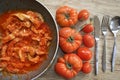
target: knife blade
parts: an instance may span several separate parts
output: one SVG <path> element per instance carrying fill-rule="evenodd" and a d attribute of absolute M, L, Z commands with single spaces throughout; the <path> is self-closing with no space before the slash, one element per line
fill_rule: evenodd
<path fill-rule="evenodd" d="M 95 30 L 94 30 L 95 44 L 95 75 L 99 74 L 98 73 L 98 59 L 99 55 L 98 50 L 98 44 L 100 32 L 100 22 L 98 16 L 94 16 L 94 26 Z"/>

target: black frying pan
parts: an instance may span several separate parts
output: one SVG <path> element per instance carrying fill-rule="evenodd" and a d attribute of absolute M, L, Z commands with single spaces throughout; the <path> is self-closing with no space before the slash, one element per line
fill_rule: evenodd
<path fill-rule="evenodd" d="M 47 22 L 51 29 L 53 33 L 53 39 L 49 50 L 49 54 L 48 59 L 44 62 L 43 63 L 38 70 L 30 72 L 27 74 L 17 74 L 3 75 L 2 71 L 1 73 L 0 71 L 0 80 L 26 80 L 35 79 L 42 75 L 46 70 L 47 72 L 47 70 L 53 62 L 53 61 L 56 56 L 57 51 L 58 47 L 59 38 L 58 37 L 58 29 L 56 23 L 48 9 L 42 4 L 41 3 L 36 1 L 37 0 L 0 0 L 0 14 L 5 12 L 9 10 L 30 10 L 35 11 L 41 14 L 43 17 L 45 21 L 46 22 Z"/>

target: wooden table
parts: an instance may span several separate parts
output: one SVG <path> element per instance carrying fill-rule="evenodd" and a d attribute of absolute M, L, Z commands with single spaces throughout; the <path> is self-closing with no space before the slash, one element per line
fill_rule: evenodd
<path fill-rule="evenodd" d="M 47 8 L 48 6 L 48 8 L 54 16 L 55 19 L 55 15 L 56 9 L 60 7 L 61 6 L 66 5 L 70 6 L 74 8 L 78 11 L 85 8 L 85 9 L 89 10 L 89 11 L 91 14 L 91 16 L 95 15 L 99 16 L 100 20 L 101 19 L 103 15 L 110 15 L 112 17 L 116 15 L 120 16 L 120 0 L 37 0 L 43 3 Z M 86 75 L 87 74 L 85 74 L 81 72 L 74 78 L 71 80 L 120 80 L 120 32 L 118 32 L 117 37 L 117 53 L 116 58 L 115 71 L 113 72 L 111 72 L 111 65 L 110 67 L 111 62 L 111 58 L 113 43 L 113 37 L 112 33 L 108 30 L 107 37 L 107 69 L 105 73 L 103 71 L 102 73 L 101 63 L 101 59 L 103 48 L 103 36 L 101 33 L 99 44 L 99 73 L 96 77 L 94 74 L 94 60 L 95 59 L 91 60 L 91 64 L 93 65 L 93 69 L 91 73 Z M 55 60 L 51 67 L 41 76 L 37 79 L 35 80 L 66 80 L 56 74 L 54 71 L 54 66 L 57 60 L 57 57 L 61 56 L 62 54 L 61 55 L 61 51 L 59 48 L 56 59 Z M 94 48 L 92 49 L 93 51 L 94 53 Z"/>

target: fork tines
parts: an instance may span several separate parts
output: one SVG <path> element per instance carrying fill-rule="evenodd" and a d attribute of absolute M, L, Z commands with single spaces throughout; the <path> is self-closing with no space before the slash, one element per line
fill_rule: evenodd
<path fill-rule="evenodd" d="M 105 15 L 106 16 L 103 16 L 101 27 L 102 28 L 102 32 L 103 34 L 107 32 L 108 24 L 109 20 L 109 16 Z"/>

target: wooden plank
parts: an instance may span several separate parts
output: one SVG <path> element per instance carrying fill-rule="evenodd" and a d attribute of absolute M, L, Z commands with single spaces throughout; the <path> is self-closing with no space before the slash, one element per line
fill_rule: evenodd
<path fill-rule="evenodd" d="M 47 6 L 50 11 L 51 11 L 54 16 L 55 19 L 55 13 L 58 7 L 65 5 L 71 6 L 72 7 L 78 10 L 78 11 L 85 8 L 86 9 L 88 9 L 91 15 L 91 16 L 96 15 L 98 15 L 100 19 L 101 19 L 103 15 L 110 15 L 112 17 L 116 15 L 120 16 L 120 0 L 36 0 L 41 2 L 46 6 Z M 111 58 L 113 43 L 113 37 L 112 33 L 108 30 L 107 39 L 107 69 L 105 73 L 102 72 L 101 63 L 101 59 L 103 48 L 102 50 L 103 46 L 103 39 L 102 41 L 103 37 L 101 33 L 101 35 L 99 43 L 99 54 L 100 52 L 99 59 L 99 73 L 96 77 L 94 74 L 94 59 L 91 60 L 91 63 L 93 67 L 93 71 L 89 74 L 84 74 L 81 72 L 74 78 L 71 80 L 119 80 L 120 78 L 119 73 L 120 75 L 120 32 L 118 32 L 117 37 L 117 51 L 116 60 L 115 71 L 113 72 L 109 71 L 111 70 L 111 65 L 110 67 L 111 62 Z M 53 64 L 49 69 L 47 72 L 37 79 L 38 80 L 64 80 L 63 78 L 57 75 L 54 71 L 54 66 L 57 60 L 57 58 L 56 58 Z M 62 54 L 60 53 L 62 53 L 60 49 L 59 49 L 57 57 L 61 56 Z"/>

